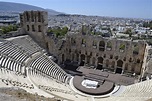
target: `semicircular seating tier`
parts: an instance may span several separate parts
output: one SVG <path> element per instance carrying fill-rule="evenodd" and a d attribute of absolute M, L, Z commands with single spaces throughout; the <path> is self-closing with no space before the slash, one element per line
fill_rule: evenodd
<path fill-rule="evenodd" d="M 29 69 L 34 69 L 51 77 L 61 82 L 65 82 L 69 78 L 71 77 L 64 71 L 55 63 L 45 55 L 45 50 L 41 48 L 38 44 L 33 41 L 32 38 L 27 35 L 26 36 L 22 36 L 8 39 L 3 42 L 0 43 L 0 66 L 4 68 L 24 74 L 26 74 L 26 67 L 31 68 Z"/>
<path fill-rule="evenodd" d="M 73 83 L 73 77 L 72 77 L 68 74 L 47 56 L 44 49 L 41 48 L 38 44 L 34 42 L 32 38 L 27 35 L 26 36 L 22 36 L 8 39 L 0 42 L 0 87 L 7 87 L 5 86 L 14 87 L 18 87 L 23 88 L 28 91 L 31 92 L 35 93 L 35 91 L 40 92 L 46 95 L 46 93 L 50 96 L 49 94 L 54 95 L 58 95 L 64 99 L 71 99 L 75 101 L 88 101 L 92 100 L 97 101 L 143 101 L 152 98 L 152 80 L 148 80 L 143 82 L 138 83 L 127 86 L 122 89 L 118 90 L 116 93 L 113 93 L 106 98 L 102 98 L 97 96 L 89 95 L 83 93 L 74 88 Z"/>

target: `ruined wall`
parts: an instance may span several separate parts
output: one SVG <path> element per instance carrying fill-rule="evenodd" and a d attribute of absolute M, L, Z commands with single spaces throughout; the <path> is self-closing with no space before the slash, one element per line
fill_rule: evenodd
<path fill-rule="evenodd" d="M 90 35 L 89 31 L 85 27 L 81 32 L 75 33 L 69 32 L 64 39 L 59 39 L 54 36 L 46 36 L 47 27 L 48 25 L 47 12 L 41 11 L 26 11 L 20 16 L 21 18 L 21 25 L 24 30 L 41 46 L 48 50 L 50 54 L 58 58 L 58 63 L 62 63 L 66 60 L 68 59 L 72 61 L 78 61 L 79 63 L 83 62 L 89 66 L 93 66 L 98 69 L 102 69 L 105 68 L 114 71 L 118 68 L 122 69 L 122 73 L 134 73 L 139 74 L 146 68 L 142 68 L 145 52 L 146 42 L 144 41 L 139 41 L 125 40 L 110 38 L 104 38 L 100 36 L 98 36 Z"/>
<path fill-rule="evenodd" d="M 20 15 L 21 26 L 36 42 L 38 42 L 38 44 L 44 48 L 48 48 L 46 46 L 45 35 L 47 30 L 48 24 L 48 16 L 47 12 L 43 11 L 25 11 L 24 13 Z"/>
<path fill-rule="evenodd" d="M 141 72 L 144 56 L 145 51 L 146 43 L 145 41 L 139 41 L 125 40 L 106 38 L 104 38 L 100 36 L 87 35 L 77 34 L 70 34 L 66 37 L 66 41 L 65 45 L 62 50 L 58 50 L 60 51 L 60 56 L 58 56 L 59 58 L 60 63 L 63 63 L 66 59 L 70 59 L 72 61 L 77 61 L 81 62 L 84 61 L 85 63 L 86 64 L 95 66 L 97 69 L 100 64 L 100 67 L 104 68 L 108 68 L 114 71 L 115 71 L 116 68 L 120 68 L 123 70 L 122 73 L 128 72 L 133 73 L 140 74 Z"/>
<path fill-rule="evenodd" d="M 142 74 L 143 77 L 147 75 L 145 74 L 151 74 L 152 76 L 152 47 L 151 46 L 147 46 L 146 49 L 146 53 L 147 57 L 145 57 L 145 68 L 143 70 L 143 76 Z"/>

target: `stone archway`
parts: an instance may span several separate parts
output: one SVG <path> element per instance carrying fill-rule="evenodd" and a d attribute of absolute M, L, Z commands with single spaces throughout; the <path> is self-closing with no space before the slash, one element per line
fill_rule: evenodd
<path fill-rule="evenodd" d="M 62 56 L 62 61 L 60 62 L 64 63 L 65 59 L 65 57 L 63 53 Z"/>
<path fill-rule="evenodd" d="M 122 68 L 123 66 L 123 61 L 122 60 L 118 60 L 117 63 L 117 67 Z"/>
<path fill-rule="evenodd" d="M 104 41 L 100 41 L 99 44 L 99 51 L 104 51 L 105 49 L 105 42 Z"/>
<path fill-rule="evenodd" d="M 81 56 L 80 66 L 84 66 L 85 62 L 85 56 L 86 55 L 82 54 L 81 54 L 80 58 Z"/>
<path fill-rule="evenodd" d="M 30 28 L 28 24 L 27 27 L 27 31 L 30 31 Z"/>
<path fill-rule="evenodd" d="M 123 61 L 122 60 L 118 60 L 117 63 L 116 73 L 122 74 L 121 73 L 124 71 L 122 69 L 123 65 Z"/>
<path fill-rule="evenodd" d="M 101 70 L 103 66 L 103 58 L 102 57 L 98 57 L 98 60 L 97 69 Z"/>
<path fill-rule="evenodd" d="M 50 43 L 46 42 L 46 48 L 49 52 L 49 44 Z"/>

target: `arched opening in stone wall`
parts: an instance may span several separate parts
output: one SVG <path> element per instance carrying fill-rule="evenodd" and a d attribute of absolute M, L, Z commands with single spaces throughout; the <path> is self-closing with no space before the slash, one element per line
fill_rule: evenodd
<path fill-rule="evenodd" d="M 28 23 L 29 21 L 29 15 L 27 11 L 26 13 L 26 19 Z"/>
<path fill-rule="evenodd" d="M 90 56 L 87 56 L 87 64 L 90 64 Z"/>
<path fill-rule="evenodd" d="M 34 14 L 32 10 L 31 13 L 31 21 L 34 22 Z"/>
<path fill-rule="evenodd" d="M 124 52 L 125 50 L 125 46 L 126 48 L 125 44 L 120 44 L 119 49 L 120 52 Z"/>
<path fill-rule="evenodd" d="M 63 53 L 62 55 L 62 63 L 64 63 L 65 59 L 65 57 Z"/>
<path fill-rule="evenodd" d="M 39 11 L 38 14 L 38 22 L 41 22 L 41 15 Z"/>
<path fill-rule="evenodd" d="M 85 55 L 83 54 L 81 54 L 81 57 L 80 66 L 84 66 L 85 62 Z"/>
<path fill-rule="evenodd" d="M 93 48 L 97 48 L 97 42 L 95 41 L 94 40 L 92 46 L 93 44 Z"/>
<path fill-rule="evenodd" d="M 139 51 L 139 49 L 138 45 L 134 45 L 133 49 L 133 53 L 134 55 L 138 55 Z"/>
<path fill-rule="evenodd" d="M 106 58 L 106 54 L 105 53 L 103 57 Z"/>
<path fill-rule="evenodd" d="M 41 25 L 38 25 L 38 32 L 41 32 Z"/>
<path fill-rule="evenodd" d="M 123 66 L 123 61 L 122 60 L 118 60 L 117 63 L 117 67 L 122 68 Z"/>
<path fill-rule="evenodd" d="M 49 44 L 50 43 L 46 42 L 46 48 L 49 52 Z"/>
<path fill-rule="evenodd" d="M 97 69 L 101 70 L 103 67 L 103 58 L 102 57 L 98 57 L 98 60 Z"/>
<path fill-rule="evenodd" d="M 82 47 L 86 47 L 86 40 L 84 39 L 82 39 L 82 43 L 81 41 Z"/>
<path fill-rule="evenodd" d="M 140 63 L 140 59 L 136 59 L 138 60 L 135 62 Z"/>
<path fill-rule="evenodd" d="M 29 25 L 27 25 L 27 31 L 31 30 L 30 29 Z"/>
<path fill-rule="evenodd" d="M 122 74 L 120 73 L 122 73 L 123 61 L 122 60 L 118 60 L 117 63 L 116 73 Z"/>
<path fill-rule="evenodd" d="M 104 51 L 105 49 L 105 42 L 104 41 L 100 41 L 99 44 L 99 51 Z"/>
<path fill-rule="evenodd" d="M 112 43 L 111 42 L 107 42 L 107 46 L 106 49 L 108 50 L 112 50 Z"/>
<path fill-rule="evenodd" d="M 115 59 L 118 60 L 118 56 L 115 56 Z"/>
<path fill-rule="evenodd" d="M 126 57 L 125 58 L 124 56 L 123 61 L 126 61 Z"/>
<path fill-rule="evenodd" d="M 131 58 L 129 58 L 129 62 L 132 62 L 134 60 Z"/>
<path fill-rule="evenodd" d="M 71 45 L 74 46 L 76 45 L 76 42 L 74 38 L 71 38 Z"/>
<path fill-rule="evenodd" d="M 71 49 L 69 49 L 69 54 L 71 54 Z"/>
<path fill-rule="evenodd" d="M 33 24 L 32 27 L 32 31 L 35 31 L 35 28 Z"/>
<path fill-rule="evenodd" d="M 113 55 L 110 55 L 110 59 L 113 59 Z"/>

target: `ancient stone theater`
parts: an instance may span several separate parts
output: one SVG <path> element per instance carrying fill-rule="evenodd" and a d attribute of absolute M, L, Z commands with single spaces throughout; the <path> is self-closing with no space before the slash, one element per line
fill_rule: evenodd
<path fill-rule="evenodd" d="M 21 28 L 19 32 L 21 36 L 12 37 L 4 39 L 0 39 L 0 87 L 18 87 L 23 89 L 31 93 L 37 93 L 38 95 L 42 95 L 46 97 L 54 98 L 54 97 L 64 101 L 146 101 L 152 98 L 152 64 L 151 66 L 152 60 L 151 56 L 152 52 L 152 48 L 143 40 L 138 40 L 118 39 L 114 37 L 104 37 L 97 35 L 90 34 L 90 26 L 84 25 L 82 27 L 79 31 L 76 32 L 70 31 L 62 38 L 56 36 L 52 34 L 47 34 L 48 26 L 48 16 L 47 12 L 43 11 L 26 11 L 20 15 L 20 20 Z"/>

